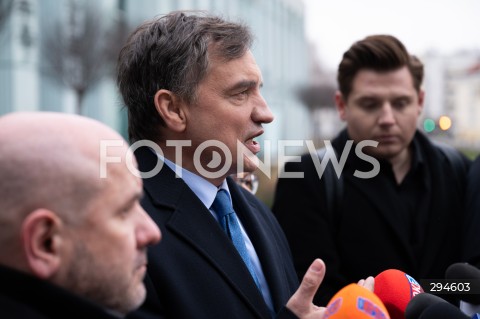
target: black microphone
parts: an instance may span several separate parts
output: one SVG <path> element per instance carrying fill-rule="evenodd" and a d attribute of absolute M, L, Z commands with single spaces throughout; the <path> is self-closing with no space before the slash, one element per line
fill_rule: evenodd
<path fill-rule="evenodd" d="M 454 263 L 447 268 L 445 275 L 445 279 L 450 280 L 475 280 L 476 282 L 480 282 L 480 270 L 474 266 L 467 263 Z M 456 296 L 466 302 L 476 305 L 480 305 L 480 294 L 471 294 L 463 293 Z"/>
<path fill-rule="evenodd" d="M 471 318 L 461 312 L 458 308 L 451 304 L 447 302 L 440 302 L 435 304 L 434 304 L 429 307 L 422 313 L 418 319 L 469 319 Z"/>
<path fill-rule="evenodd" d="M 426 309 L 435 304 L 444 302 L 445 304 L 447 301 L 435 295 L 427 293 L 420 293 L 411 299 L 407 305 L 405 312 L 405 319 L 418 319 L 423 313 Z"/>

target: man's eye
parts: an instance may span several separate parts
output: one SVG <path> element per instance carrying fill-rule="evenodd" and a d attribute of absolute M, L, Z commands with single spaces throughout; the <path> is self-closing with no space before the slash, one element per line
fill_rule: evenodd
<path fill-rule="evenodd" d="M 125 216 L 129 215 L 132 211 L 133 209 L 133 205 L 129 205 L 128 207 L 123 207 L 125 208 L 121 209 L 120 214 L 121 216 Z"/>
<path fill-rule="evenodd" d="M 400 100 L 396 100 L 391 104 L 396 108 L 401 108 L 399 109 L 403 108 L 409 104 L 409 101 L 405 99 L 398 99 Z"/>
<path fill-rule="evenodd" d="M 238 102 L 242 102 L 248 98 L 249 92 L 250 91 L 246 90 L 241 92 L 233 94 L 232 98 L 233 100 Z"/>
<path fill-rule="evenodd" d="M 243 97 L 247 96 L 248 94 L 248 90 L 247 90 L 240 92 L 236 94 L 236 96 Z"/>
<path fill-rule="evenodd" d="M 364 101 L 359 103 L 360 107 L 366 110 L 372 110 L 376 108 L 378 104 L 374 101 Z"/>

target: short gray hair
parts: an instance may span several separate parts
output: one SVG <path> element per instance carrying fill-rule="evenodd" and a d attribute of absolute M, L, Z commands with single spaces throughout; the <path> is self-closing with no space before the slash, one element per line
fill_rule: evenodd
<path fill-rule="evenodd" d="M 253 37 L 248 27 L 241 23 L 228 22 L 220 17 L 209 15 L 203 12 L 196 13 L 177 11 L 141 24 L 129 37 L 118 58 L 117 75 L 117 83 L 125 105 L 128 111 L 128 129 L 131 142 L 144 139 L 157 140 L 161 137 L 159 133 L 159 127 L 165 124 L 157 112 L 154 103 L 154 96 L 158 90 L 163 89 L 171 91 L 184 101 L 191 104 L 194 100 L 197 86 L 207 73 L 209 62 L 213 55 L 216 59 L 228 61 L 241 57 L 248 51 L 253 41 Z"/>

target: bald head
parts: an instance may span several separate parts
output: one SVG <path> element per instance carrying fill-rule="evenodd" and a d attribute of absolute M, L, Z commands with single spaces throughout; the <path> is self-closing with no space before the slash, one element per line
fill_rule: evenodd
<path fill-rule="evenodd" d="M 120 135 L 100 122 L 80 116 L 57 113 L 15 113 L 0 117 L 0 245 L 0 265 L 42 279 L 94 302 L 103 308 L 124 315 L 141 305 L 145 298 L 146 292 L 143 282 L 147 262 L 146 247 L 160 241 L 160 230 L 139 204 L 142 193 L 142 183 L 140 178 L 131 172 L 126 162 L 129 152 L 127 143 Z M 101 156 L 120 159 L 103 167 Z M 108 149 L 107 155 L 101 147 L 103 141 L 117 145 Z"/>
<path fill-rule="evenodd" d="M 90 198 L 100 191 L 106 181 L 99 178 L 100 141 L 106 139 L 124 140 L 119 134 L 98 121 L 80 116 L 62 113 L 37 112 L 27 113 L 20 112 L 8 114 L 0 118 L 0 192 L 0 244 L 10 236 L 15 236 L 20 226 L 20 221 L 34 209 L 43 208 L 54 211 L 68 221 L 75 221 L 85 209 Z"/>

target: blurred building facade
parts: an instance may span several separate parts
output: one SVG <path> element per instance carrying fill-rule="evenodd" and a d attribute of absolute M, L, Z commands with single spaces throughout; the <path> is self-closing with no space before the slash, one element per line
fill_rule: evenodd
<path fill-rule="evenodd" d="M 9 112 L 29 110 L 58 111 L 73 113 L 75 104 L 75 95 L 71 90 L 52 78 L 45 65 L 42 55 L 42 43 L 45 39 L 54 22 L 66 20 L 72 2 L 68 1 L 48 0 L 14 0 L 12 11 L 6 24 L 0 32 L 0 114 L 4 114 Z M 82 114 L 98 119 L 118 130 L 122 130 L 123 120 L 114 83 L 112 78 L 103 78 L 86 96 Z M 106 12 L 116 12 L 118 3 L 114 0 L 104 0 L 96 5 L 99 9 Z"/>
<path fill-rule="evenodd" d="M 425 103 L 422 120 L 432 120 L 435 124 L 434 130 L 429 134 L 459 147 L 480 149 L 480 52 L 474 51 L 460 52 L 449 55 L 443 55 L 431 52 L 424 55 L 422 59 L 425 65 L 425 72 L 424 87 L 426 92 Z M 451 119 L 451 127 L 443 131 L 439 126 L 439 120 L 443 115 Z"/>
<path fill-rule="evenodd" d="M 304 29 L 304 7 L 302 1 L 292 0 L 114 0 L 74 0 L 70 1 L 48 0 L 14 0 L 13 10 L 7 23 L 0 32 L 0 114 L 22 110 L 48 110 L 68 112 L 75 112 L 75 95 L 72 90 L 53 81 L 48 72 L 44 72 L 41 50 L 41 44 L 47 33 L 49 24 L 56 19 L 67 19 L 69 8 L 73 3 L 84 3 L 91 1 L 98 9 L 105 13 L 105 19 L 111 19 L 120 14 L 125 16 L 128 24 L 133 27 L 145 20 L 176 10 L 206 10 L 220 15 L 231 20 L 244 22 L 250 26 L 255 36 L 255 40 L 252 50 L 263 73 L 264 85 L 262 91 L 276 118 L 272 124 L 268 124 L 263 138 L 272 141 L 272 155 L 275 151 L 277 139 L 308 139 L 311 132 L 309 110 L 301 104 L 296 95 L 296 89 L 308 82 L 308 47 Z M 84 98 L 82 114 L 98 119 L 126 135 L 126 117 L 112 76 L 103 78 Z"/>
<path fill-rule="evenodd" d="M 420 56 L 425 68 L 423 87 L 426 93 L 424 107 L 418 123 L 418 128 L 434 139 L 442 141 L 462 149 L 468 149 L 480 152 L 480 51 L 465 51 L 451 54 L 442 54 L 434 52 L 429 52 Z M 329 104 L 321 103 L 311 106 L 313 110 L 312 115 L 314 125 L 313 130 L 315 136 L 322 140 L 332 139 L 345 125 L 339 118 L 332 98 Z M 311 82 L 316 91 L 332 86 L 337 87 L 335 71 L 330 73 L 315 67 L 311 67 L 312 77 Z M 449 118 L 451 126 L 441 128 L 439 122 L 442 117 Z M 430 125 L 426 125 L 429 121 Z"/>

